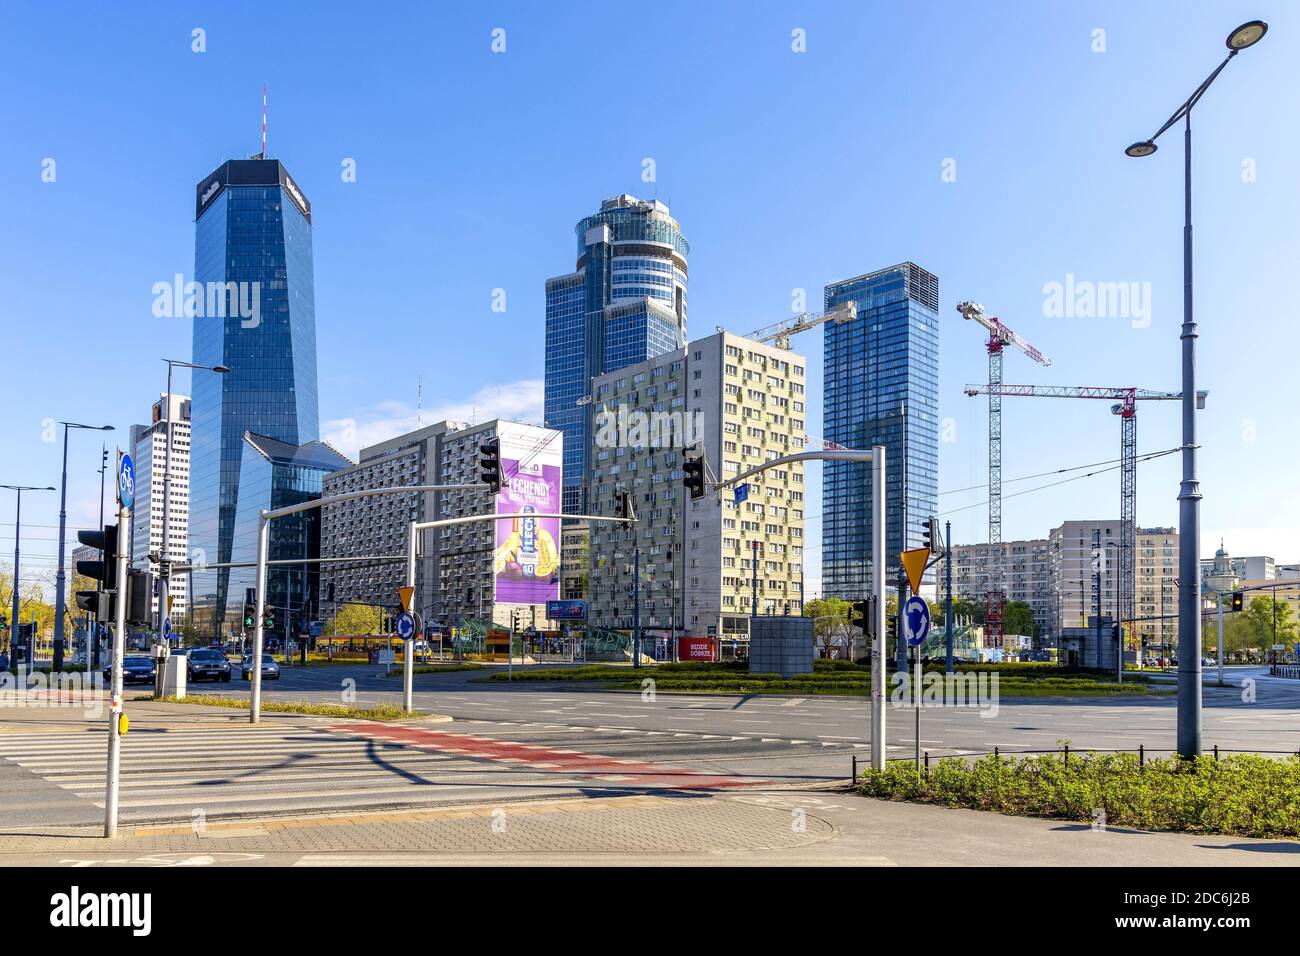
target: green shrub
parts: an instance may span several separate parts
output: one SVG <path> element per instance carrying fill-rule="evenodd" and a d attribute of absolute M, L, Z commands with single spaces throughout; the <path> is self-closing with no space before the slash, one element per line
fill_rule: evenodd
<path fill-rule="evenodd" d="M 886 799 L 992 811 L 998 813 L 1093 822 L 1099 808 L 1107 825 L 1152 830 L 1233 834 L 1256 837 L 1300 837 L 1300 756 L 1277 760 L 1253 754 L 1183 761 L 1179 758 L 1140 760 L 1136 754 L 1105 754 L 1071 753 L 1068 764 L 1060 754 L 1013 757 L 986 757 L 972 763 L 960 758 L 946 758 L 918 773 L 913 763 L 895 760 L 884 771 L 866 770 L 858 786 L 865 795 Z"/>

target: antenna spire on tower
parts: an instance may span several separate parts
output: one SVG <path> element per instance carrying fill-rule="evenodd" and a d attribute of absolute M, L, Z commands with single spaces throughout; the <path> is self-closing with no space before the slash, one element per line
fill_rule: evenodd
<path fill-rule="evenodd" d="M 267 156 L 266 138 L 267 132 L 267 87 L 264 81 L 263 88 L 263 105 L 262 128 L 261 158 L 266 160 Z"/>

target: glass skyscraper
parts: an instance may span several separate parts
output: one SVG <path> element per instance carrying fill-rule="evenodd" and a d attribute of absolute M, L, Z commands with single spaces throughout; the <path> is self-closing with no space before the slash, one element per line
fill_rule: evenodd
<path fill-rule="evenodd" d="M 311 210 L 309 202 L 279 161 L 257 158 L 226 162 L 196 186 L 195 281 L 199 286 L 193 328 L 193 363 L 228 366 L 228 374 L 194 373 L 192 392 L 190 549 L 192 563 L 231 562 L 240 492 L 246 432 L 296 446 L 319 438 Z M 217 569 L 193 574 L 195 621 L 204 635 L 221 635 L 227 607 L 242 603 L 244 594 L 230 594 L 230 569 Z"/>
<path fill-rule="evenodd" d="M 686 345 L 688 244 L 666 204 L 623 195 L 603 201 L 599 211 L 576 224 L 577 264 L 575 272 L 550 279 L 546 285 L 545 424 L 564 433 L 563 511 L 577 513 L 585 508 L 583 489 L 588 469 L 588 441 L 591 427 L 590 406 L 577 404 L 590 395 L 591 379 Z"/>
<path fill-rule="evenodd" d="M 854 321 L 824 325 L 824 438 L 856 450 L 883 444 L 886 450 L 886 583 L 894 583 L 899 573 L 899 551 L 921 546 L 923 525 L 937 509 L 938 411 L 938 279 L 927 271 L 908 262 L 826 286 L 825 309 L 852 301 L 858 311 Z M 823 473 L 823 595 L 851 600 L 866 598 L 870 589 L 871 507 L 870 464 L 826 462 Z"/>

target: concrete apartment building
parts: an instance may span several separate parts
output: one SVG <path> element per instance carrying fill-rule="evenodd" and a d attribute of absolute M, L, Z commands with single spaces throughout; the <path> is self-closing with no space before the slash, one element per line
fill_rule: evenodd
<path fill-rule="evenodd" d="M 633 625 L 634 566 L 640 549 L 642 629 L 648 639 L 665 638 L 675 633 L 721 637 L 725 654 L 747 641 L 755 559 L 758 563 L 758 605 L 760 614 L 802 614 L 805 495 L 803 464 L 774 469 L 748 481 L 748 498 L 738 503 L 732 491 L 690 502 L 682 482 L 684 453 L 688 446 L 701 446 L 707 466 L 706 481 L 723 480 L 768 460 L 805 449 L 805 357 L 722 331 L 676 350 L 593 380 L 592 402 L 596 423 L 590 455 L 590 498 L 597 514 L 617 514 L 619 492 L 631 492 L 640 522 L 635 529 L 596 525 L 591 528 L 588 594 L 592 624 L 626 630 Z"/>
<path fill-rule="evenodd" d="M 438 512 L 435 492 L 363 498 L 322 508 L 322 557 L 405 554 L 411 520 L 431 520 Z M 445 436 L 467 426 L 445 420 L 361 449 L 358 463 L 327 475 L 323 480 L 323 496 L 402 485 L 431 485 L 440 483 L 441 448 Z M 322 564 L 320 614 L 331 618 L 347 600 L 393 607 L 397 602 L 397 588 L 405 582 L 405 564 L 398 562 L 381 563 L 363 562 L 355 564 Z M 417 562 L 416 598 L 419 609 L 427 609 L 434 600 L 435 581 L 426 562 Z"/>
<path fill-rule="evenodd" d="M 556 496 L 559 492 L 558 468 L 562 442 L 560 432 L 522 423 L 493 420 L 482 424 L 442 421 L 361 450 L 359 463 L 325 477 L 324 495 L 391 486 L 478 484 L 481 444 L 500 436 L 507 480 L 554 457 Z M 498 595 L 494 561 L 497 526 L 508 522 L 480 522 L 423 532 L 416 567 L 415 605 L 426 623 L 446 625 L 459 620 L 492 618 L 499 624 L 509 624 L 511 610 L 525 610 L 528 620 L 544 624 L 545 601 L 505 601 L 506 588 Z M 411 523 L 484 514 L 493 506 L 486 489 L 377 496 L 324 507 L 322 531 L 322 556 L 405 554 Z M 348 600 L 394 608 L 406 574 L 404 561 L 325 565 L 322 571 L 322 613 L 329 617 Z M 554 596 L 558 597 L 558 569 Z"/>
<path fill-rule="evenodd" d="M 1003 572 L 1003 584 L 1007 601 L 1018 601 L 1029 605 L 1042 634 L 1051 634 L 1055 619 L 1055 595 L 1053 584 L 1050 544 L 1047 539 L 1003 541 L 1000 546 Z M 953 596 L 983 602 L 989 585 L 991 557 L 994 553 L 988 544 L 953 546 Z M 946 594 L 946 568 L 945 559 L 936 563 L 931 581 L 936 582 L 938 596 L 941 601 Z"/>
<path fill-rule="evenodd" d="M 167 419 L 172 418 L 171 478 L 169 492 L 167 556 L 174 562 L 184 563 L 188 560 L 190 497 L 191 404 L 189 396 L 173 393 L 170 417 L 165 393 L 151 407 L 150 424 L 131 427 L 131 455 L 136 471 L 136 497 L 131 519 L 130 537 L 127 545 L 133 567 L 148 568 L 150 552 L 162 553 L 163 541 Z M 178 622 L 188 611 L 189 580 L 187 575 L 177 575 L 171 579 L 172 615 Z M 157 612 L 157 597 L 152 599 L 151 611 Z"/>
<path fill-rule="evenodd" d="M 1067 521 L 1050 531 L 1047 538 L 1001 542 L 1006 600 L 1028 603 L 1044 637 L 1055 640 L 1065 628 L 1088 628 L 1096 612 L 1096 581 L 1094 571 L 1094 532 L 1099 533 L 1101 617 L 1109 621 L 1117 615 L 1119 522 L 1115 521 Z M 1176 615 L 1178 536 L 1174 528 L 1136 528 L 1135 603 L 1133 630 L 1150 646 L 1173 642 L 1176 627 L 1174 619 L 1157 620 L 1162 614 Z M 953 546 L 953 595 L 982 602 L 987 591 L 991 550 L 987 544 Z M 935 565 L 935 577 L 942 600 L 946 569 L 942 560 Z"/>

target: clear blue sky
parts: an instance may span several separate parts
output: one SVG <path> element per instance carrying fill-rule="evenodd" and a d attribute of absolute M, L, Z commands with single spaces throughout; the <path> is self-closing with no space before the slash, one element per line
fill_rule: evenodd
<path fill-rule="evenodd" d="M 414 423 L 417 378 L 423 376 L 424 417 L 490 412 L 540 418 L 544 279 L 574 268 L 573 224 L 606 196 L 627 191 L 668 201 L 691 243 L 690 332 L 747 331 L 788 316 L 795 287 L 816 307 L 825 283 L 911 258 L 941 278 L 941 415 L 952 419 L 953 441 L 941 444 L 941 491 L 985 482 L 986 404 L 961 392 L 986 376 L 981 334 L 953 311 L 958 299 L 977 298 L 1055 360 L 1048 370 L 1010 353 L 1005 381 L 1178 388 L 1181 305 L 1181 141 L 1172 130 L 1154 159 L 1126 160 L 1122 147 L 1149 135 L 1216 64 L 1230 28 L 1256 16 L 1271 22 L 1268 38 L 1233 62 L 1198 109 L 1195 177 L 1201 385 L 1212 393 L 1202 420 L 1205 553 L 1226 533 L 1230 550 L 1300 561 L 1296 402 L 1297 127 L 1290 113 L 1300 91 L 1300 15 L 1283 2 L 943 3 L 482 4 L 209 3 L 203 4 L 9 4 L 0 43 L 6 90 L 0 105 L 0 255 L 7 413 L 0 435 L 0 482 L 58 484 L 59 444 L 41 440 L 45 418 L 113 422 L 123 444 L 165 382 L 161 356 L 189 358 L 190 323 L 151 317 L 152 284 L 193 270 L 193 188 L 218 163 L 259 150 L 262 81 L 270 87 L 269 152 L 284 162 L 313 202 L 322 431 L 349 450 Z M 1104 403 L 1006 400 L 1004 477 L 1117 458 L 1119 426 Z M 1060 520 L 1118 515 L 1118 474 L 1112 472 L 1005 502 L 1004 537 L 1042 536 Z M 1151 283 L 1151 320 L 1046 317 L 1043 285 L 1070 275 L 1093 282 Z M 99 435 L 74 434 L 68 506 L 73 527 L 95 523 Z M 1176 524 L 1177 457 L 1140 466 L 1138 516 L 1142 525 Z M 26 499 L 24 565 L 53 568 L 57 495 Z M 1138 443 L 1144 452 L 1178 444 L 1178 407 L 1170 403 L 1141 408 Z M 820 333 L 794 340 L 810 360 L 811 432 L 820 431 Z M 979 506 L 952 514 L 956 541 L 983 540 L 986 512 Z M 13 494 L 0 497 L 0 555 L 13 547 Z M 984 501 L 980 490 L 941 495 L 942 512 Z M 506 53 L 491 52 L 491 30 L 506 29 Z M 494 288 L 506 289 L 507 313 L 490 311 Z M 193 28 L 205 29 L 207 53 L 191 52 Z M 643 158 L 655 159 L 657 183 L 641 182 Z M 807 53 L 791 52 L 793 29 L 805 29 Z M 356 160 L 357 183 L 340 180 L 344 159 Z M 41 181 L 45 157 L 57 161 L 55 183 Z M 1093 52 L 1095 28 L 1105 30 L 1105 52 Z M 1242 182 L 1244 160 L 1254 160 L 1255 182 Z M 940 176 L 951 158 L 957 181 Z"/>

